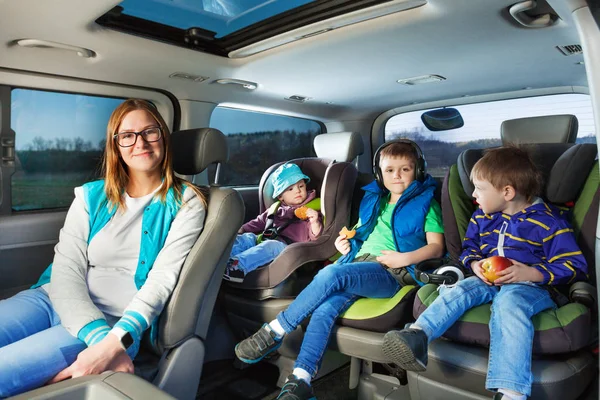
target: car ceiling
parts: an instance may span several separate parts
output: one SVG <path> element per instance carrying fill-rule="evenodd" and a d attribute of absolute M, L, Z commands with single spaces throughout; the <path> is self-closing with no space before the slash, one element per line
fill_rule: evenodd
<path fill-rule="evenodd" d="M 429 0 L 424 6 L 344 27 L 240 59 L 231 59 L 203 53 L 103 28 L 92 22 L 119 3 L 114 0 L 81 1 L 77 0 L 0 0 L 0 68 L 30 71 L 167 90 L 180 99 L 229 104 L 313 118 L 324 121 L 372 119 L 386 110 L 407 105 L 479 95 L 517 91 L 527 88 L 587 87 L 582 55 L 564 56 L 555 47 L 559 45 L 579 44 L 578 36 L 567 9 L 557 0 L 550 1 L 561 18 L 552 28 L 530 29 L 522 27 L 509 17 L 507 10 L 516 0 Z M 85 59 L 64 50 L 23 48 L 14 44 L 15 40 L 26 38 L 41 39 L 93 49 L 98 57 Z M 412 86 L 399 85 L 396 80 L 427 74 L 437 74 L 448 78 L 444 82 Z M 234 85 L 219 85 L 212 82 L 222 78 L 235 78 L 259 83 L 258 90 L 250 91 Z M 174 71 L 210 77 L 207 81 L 200 83 L 168 78 Z M 294 103 L 283 99 L 291 94 L 311 97 L 306 103 Z"/>

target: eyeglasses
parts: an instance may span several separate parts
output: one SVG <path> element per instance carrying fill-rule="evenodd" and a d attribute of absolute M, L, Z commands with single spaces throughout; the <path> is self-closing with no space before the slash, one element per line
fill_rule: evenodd
<path fill-rule="evenodd" d="M 151 127 L 139 132 L 126 132 L 115 134 L 113 137 L 116 141 L 119 146 L 124 147 L 130 147 L 134 145 L 137 141 L 138 136 L 142 136 L 142 137 L 147 143 L 151 143 L 160 140 L 161 136 L 161 127 Z"/>

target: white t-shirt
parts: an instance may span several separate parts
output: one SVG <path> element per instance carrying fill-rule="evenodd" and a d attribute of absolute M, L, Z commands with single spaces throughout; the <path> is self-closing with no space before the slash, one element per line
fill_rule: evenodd
<path fill-rule="evenodd" d="M 94 236 L 88 247 L 88 255 L 89 267 L 87 277 L 87 282 L 91 299 L 103 313 L 115 316 L 121 315 L 138 290 L 135 285 L 134 278 L 139 258 L 141 238 L 142 220 L 145 209 L 153 199 L 155 191 L 140 198 L 133 198 L 126 194 L 124 196 L 126 211 L 118 210 L 108 223 Z"/>

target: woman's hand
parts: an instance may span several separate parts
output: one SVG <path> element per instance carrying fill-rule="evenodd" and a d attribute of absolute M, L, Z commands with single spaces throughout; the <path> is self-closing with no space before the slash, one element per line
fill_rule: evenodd
<path fill-rule="evenodd" d="M 133 373 L 134 370 L 132 360 L 121 346 L 118 336 L 108 333 L 102 341 L 89 347 L 81 352 L 74 363 L 60 372 L 47 383 L 52 384 L 67 379 L 90 375 L 99 374 L 108 370 L 119 372 Z"/>
<path fill-rule="evenodd" d="M 492 286 L 493 285 L 483 274 L 482 263 L 483 265 L 484 260 L 480 260 L 476 261 L 472 261 L 470 265 L 471 269 L 478 278 L 488 285 Z"/>
<path fill-rule="evenodd" d="M 381 255 L 376 258 L 377 262 L 381 263 L 391 269 L 396 269 L 405 267 L 408 265 L 412 265 L 406 254 L 400 252 L 388 250 L 382 250 Z"/>
<path fill-rule="evenodd" d="M 346 237 L 345 235 L 339 235 L 334 244 L 336 249 L 343 255 L 349 254 L 351 247 L 349 240 Z"/>
<path fill-rule="evenodd" d="M 513 265 L 501 271 L 497 272 L 498 277 L 494 282 L 495 285 L 499 285 L 511 283 L 524 282 L 542 282 L 544 278 L 543 274 L 535 268 L 531 267 L 527 265 L 512 259 L 510 259 Z"/>

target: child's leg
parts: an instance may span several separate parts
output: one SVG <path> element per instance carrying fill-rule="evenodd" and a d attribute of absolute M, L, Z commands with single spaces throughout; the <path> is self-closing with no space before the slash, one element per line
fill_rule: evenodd
<path fill-rule="evenodd" d="M 287 309 L 278 315 L 277 319 L 287 333 L 293 331 L 305 318 L 311 314 L 326 300 L 333 294 L 343 292 L 347 294 L 373 298 L 384 298 L 393 297 L 400 287 L 398 283 L 381 264 L 372 262 L 358 262 L 360 263 L 332 264 L 324 268 L 315 276 L 311 282 L 296 298 Z"/>
<path fill-rule="evenodd" d="M 547 290 L 536 285 L 524 284 L 509 284 L 503 286 L 492 302 L 492 314 L 490 322 L 490 333 L 491 339 L 486 388 L 490 390 L 495 389 L 509 389 L 530 396 L 532 380 L 531 364 L 534 329 L 531 318 L 543 310 L 556 307 Z"/>
<path fill-rule="evenodd" d="M 474 307 L 491 301 L 494 296 L 498 291 L 497 287 L 487 285 L 476 276 L 459 281 L 454 287 L 440 287 L 440 295 L 419 317 L 415 323 L 409 329 L 389 331 L 384 337 L 382 350 L 388 359 L 405 370 L 418 371 L 425 371 L 428 360 L 427 349 L 428 343 L 442 335 L 450 327 L 468 310 Z"/>
<path fill-rule="evenodd" d="M 277 321 L 285 333 L 290 333 L 309 315 L 334 294 L 344 293 L 350 295 L 378 298 L 392 297 L 399 290 L 399 283 L 378 263 L 366 262 L 364 263 L 338 264 L 330 265 L 321 270 L 310 283 L 289 306 L 287 310 L 280 313 L 277 317 Z M 250 337 L 237 344 L 235 351 L 238 358 L 246 363 L 255 363 L 274 351 L 281 345 L 282 336 L 277 334 L 270 324 L 264 324 L 260 330 Z"/>
<path fill-rule="evenodd" d="M 429 342 L 439 337 L 447 330 L 468 310 L 479 305 L 491 302 L 495 295 L 498 291 L 498 287 L 488 285 L 476 277 L 472 277 L 459 281 L 455 286 L 449 287 L 440 287 L 440 295 L 436 299 L 419 317 L 414 324 L 425 332 Z"/>
<path fill-rule="evenodd" d="M 312 314 L 311 318 L 304 336 L 300 352 L 296 361 L 294 368 L 300 368 L 306 371 L 313 377 L 317 372 L 317 368 L 327 347 L 332 328 L 338 316 L 354 303 L 358 297 L 347 293 L 335 293 L 322 303 Z M 310 378 L 307 382 L 309 384 Z"/>
<path fill-rule="evenodd" d="M 286 244 L 277 240 L 265 240 L 260 243 L 236 255 L 235 257 L 238 261 L 237 268 L 241 270 L 246 274 L 274 260 L 285 248 Z"/>
<path fill-rule="evenodd" d="M 235 257 L 240 253 L 249 249 L 256 245 L 257 235 L 251 232 L 247 232 L 242 234 L 238 234 L 235 239 L 230 256 L 231 257 Z"/>
<path fill-rule="evenodd" d="M 78 353 L 86 347 L 84 343 L 71 335 L 60 325 L 60 319 L 53 309 L 47 294 L 42 288 L 26 290 L 8 299 L 0 301 L 0 398 L 17 394 L 40 386 L 74 361 Z"/>

